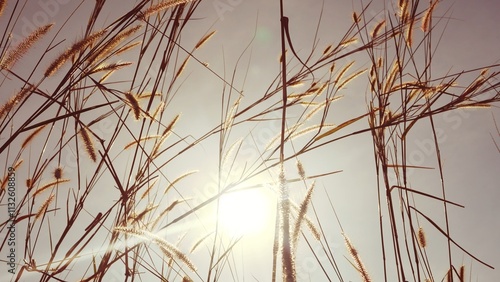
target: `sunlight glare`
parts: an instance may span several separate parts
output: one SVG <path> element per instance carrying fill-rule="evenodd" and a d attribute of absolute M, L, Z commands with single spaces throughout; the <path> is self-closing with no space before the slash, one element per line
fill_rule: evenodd
<path fill-rule="evenodd" d="M 264 232 L 271 222 L 273 209 L 273 204 L 270 195 L 261 189 L 249 189 L 231 192 L 221 196 L 219 210 L 219 221 L 221 226 L 228 235 L 232 236 L 255 235 Z"/>

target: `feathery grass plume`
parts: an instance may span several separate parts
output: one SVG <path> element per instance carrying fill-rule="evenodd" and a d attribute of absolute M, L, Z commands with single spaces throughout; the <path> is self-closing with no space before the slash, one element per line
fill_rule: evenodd
<path fill-rule="evenodd" d="M 30 48 L 48 32 L 54 24 L 48 24 L 34 30 L 30 35 L 21 41 L 18 45 L 11 48 L 7 53 L 0 63 L 0 69 L 11 69 L 17 61 L 18 61 L 28 52 Z"/>
<path fill-rule="evenodd" d="M 68 182 L 71 180 L 67 179 L 57 179 L 57 180 L 50 182 L 40 187 L 34 192 L 33 197 L 35 197 L 39 194 L 46 190 L 59 184 Z"/>
<path fill-rule="evenodd" d="M 216 32 L 216 30 L 213 31 L 199 40 L 197 44 L 195 45 L 195 49 L 198 49 L 202 47 Z"/>
<path fill-rule="evenodd" d="M 242 96 L 239 96 L 238 98 L 233 105 L 228 113 L 227 113 L 223 128 L 225 130 L 229 129 L 233 124 L 235 116 L 237 112 Z"/>
<path fill-rule="evenodd" d="M 352 16 L 353 22 L 356 24 L 360 22 L 361 19 L 360 18 L 355 11 L 354 13 L 353 11 Z"/>
<path fill-rule="evenodd" d="M 290 87 L 298 87 L 303 85 L 305 83 L 301 80 L 292 80 L 294 81 L 289 81 L 289 83 L 287 83 L 287 86 Z"/>
<path fill-rule="evenodd" d="M 290 239 L 290 204 L 289 193 L 286 179 L 284 171 L 283 165 L 282 163 L 280 167 L 279 180 L 279 209 L 281 220 L 280 229 L 282 236 L 282 270 L 283 276 L 284 281 L 296 281 L 296 273 L 294 257 Z"/>
<path fill-rule="evenodd" d="M 61 167 L 57 167 L 54 171 L 53 174 L 55 179 L 61 179 L 62 177 L 63 171 Z"/>
<path fill-rule="evenodd" d="M 133 112 L 135 120 L 139 120 L 141 116 L 141 109 L 138 101 L 136 97 L 136 96 L 129 92 L 128 92 L 124 94 Z"/>
<path fill-rule="evenodd" d="M 415 18 L 413 17 L 411 18 L 406 30 L 406 41 L 408 46 L 412 46 L 413 40 L 413 28 L 415 20 Z"/>
<path fill-rule="evenodd" d="M 427 244 L 427 240 L 426 239 L 425 233 L 422 227 L 420 227 L 418 231 L 418 240 L 419 244 L 422 248 L 426 248 Z"/>
<path fill-rule="evenodd" d="M 337 86 L 337 89 L 341 89 L 347 85 L 350 82 L 365 72 L 366 72 L 367 69 L 363 69 L 363 70 L 358 71 L 352 74 L 348 77 L 342 82 Z"/>
<path fill-rule="evenodd" d="M 423 32 L 428 32 L 429 30 L 431 20 L 433 11 L 438 1 L 439 0 L 433 0 L 435 1 L 431 2 L 430 6 L 426 11 L 423 17 L 422 18 L 421 28 Z"/>
<path fill-rule="evenodd" d="M 83 125 L 81 126 L 80 135 L 83 141 L 85 148 L 86 151 L 92 161 L 95 162 L 97 161 L 97 156 L 95 148 L 93 142 L 91 138 L 88 130 L 86 126 Z"/>
<path fill-rule="evenodd" d="M 470 103 L 464 104 L 462 103 L 458 105 L 455 107 L 463 109 L 465 108 L 474 109 L 478 109 L 491 108 L 491 104 L 485 103 Z"/>
<path fill-rule="evenodd" d="M 449 269 L 447 272 L 446 277 L 446 281 L 449 282 L 453 282 L 453 274 L 452 269 Z"/>
<path fill-rule="evenodd" d="M 372 38 L 376 38 L 378 35 L 380 31 L 385 25 L 385 20 L 383 20 L 377 24 L 374 28 L 371 33 Z"/>
<path fill-rule="evenodd" d="M 159 246 L 162 250 L 163 251 L 173 255 L 173 256 L 181 261 L 189 268 L 193 271 L 196 271 L 196 267 L 194 265 L 187 256 L 176 247 L 157 235 L 149 232 L 146 232 L 147 236 L 152 239 L 153 242 Z"/>
<path fill-rule="evenodd" d="M 130 235 L 132 235 L 138 237 L 142 239 L 147 239 L 147 236 L 146 231 L 140 229 L 129 227 L 122 226 L 113 227 L 115 232 L 124 233 Z"/>
<path fill-rule="evenodd" d="M 0 119 L 4 117 L 3 116 L 8 114 L 14 107 L 16 105 L 20 102 L 27 96 L 33 92 L 34 88 L 35 87 L 31 86 L 31 85 L 22 89 L 15 95 L 10 98 L 5 104 L 0 107 Z"/>
<path fill-rule="evenodd" d="M 290 139 L 294 139 L 302 136 L 312 131 L 314 131 L 321 128 L 327 128 L 334 127 L 337 125 L 331 124 L 315 124 L 299 131 L 297 131 L 292 134 L 291 133 Z"/>
<path fill-rule="evenodd" d="M 172 210 L 179 204 L 187 201 L 187 199 L 184 199 L 180 200 L 175 200 L 165 209 L 153 220 L 152 219 L 150 225 L 149 223 L 150 229 L 154 229 L 160 221 L 166 214 Z"/>
<path fill-rule="evenodd" d="M 6 173 L 6 174 L 0 183 L 1 183 L 0 190 L 0 192 L 4 190 L 7 186 L 8 180 L 10 176 L 9 173 Z M 23 162 L 23 160 L 21 159 L 17 161 L 12 167 L 14 171 L 18 169 L 18 168 Z"/>
<path fill-rule="evenodd" d="M 156 92 L 153 96 L 153 93 L 149 92 L 145 92 L 138 94 L 137 99 L 139 100 L 148 99 L 152 97 L 161 97 L 162 95 L 162 93 L 160 92 Z"/>
<path fill-rule="evenodd" d="M 225 153 L 222 158 L 222 164 L 225 164 L 236 148 L 241 146 L 243 140 L 244 139 L 240 138 L 230 146 Z"/>
<path fill-rule="evenodd" d="M 352 37 L 352 38 L 347 39 L 339 43 L 340 46 L 345 47 L 346 47 L 352 44 L 357 43 L 358 39 L 356 37 Z"/>
<path fill-rule="evenodd" d="M 334 73 L 333 72 L 335 68 L 335 63 L 332 63 L 329 69 L 330 73 Z"/>
<path fill-rule="evenodd" d="M 404 23 L 408 20 L 409 16 L 408 5 L 409 1 L 407 0 L 399 0 L 399 1 L 398 5 L 400 9 L 399 14 L 401 18 L 403 23 Z"/>
<path fill-rule="evenodd" d="M 283 59 L 283 54 L 280 53 L 279 58 L 278 56 L 278 61 L 281 63 Z M 285 50 L 285 58 L 288 52 L 288 50 Z"/>
<path fill-rule="evenodd" d="M 135 140 L 131 142 L 126 145 L 125 144 L 124 150 L 128 149 L 133 146 L 133 145 L 138 144 L 141 142 L 153 139 L 157 139 L 162 136 L 158 135 L 151 135 L 153 136 L 148 136 L 140 138 L 139 140 Z"/>
<path fill-rule="evenodd" d="M 140 14 L 139 18 L 144 19 L 148 17 L 153 14 L 160 12 L 163 10 L 173 7 L 190 2 L 192 0 L 168 0 L 161 3 L 152 6 Z"/>
<path fill-rule="evenodd" d="M 331 50 L 332 46 L 331 44 L 329 45 L 324 49 L 323 54 L 324 55 L 325 55 Z"/>
<path fill-rule="evenodd" d="M 116 50 L 115 55 L 119 55 L 124 53 L 134 48 L 142 43 L 142 41 L 138 41 L 131 43 L 120 48 Z"/>
<path fill-rule="evenodd" d="M 26 147 L 37 135 L 41 133 L 41 131 L 48 125 L 46 124 L 39 127 L 30 134 L 23 142 L 21 148 L 26 148 Z"/>
<path fill-rule="evenodd" d="M 315 182 L 313 182 L 308 190 L 307 189 L 306 195 L 304 199 L 300 205 L 298 212 L 298 214 L 293 231 L 292 236 L 292 246 L 297 249 L 297 245 L 300 231 L 302 223 L 304 222 L 304 219 L 306 215 L 309 204 L 311 202 L 312 194 L 313 191 L 315 186 Z"/>
<path fill-rule="evenodd" d="M 461 265 L 461 267 L 459 269 L 459 281 L 461 282 L 465 282 L 465 265 Z"/>
<path fill-rule="evenodd" d="M 384 89 L 384 93 L 389 93 L 390 89 L 393 88 L 395 82 L 401 69 L 398 61 L 395 61 L 391 70 L 385 81 Z"/>
<path fill-rule="evenodd" d="M 176 80 L 183 72 L 187 64 L 187 61 L 188 63 L 190 57 L 188 56 L 183 62 L 177 71 L 174 77 L 174 80 Z"/>
<path fill-rule="evenodd" d="M 344 97 L 342 96 L 334 96 L 334 97 L 327 99 L 319 104 L 314 108 L 305 116 L 304 120 L 308 120 L 314 116 L 316 114 L 328 104 L 332 102 L 340 99 Z"/>
<path fill-rule="evenodd" d="M 7 2 L 7 0 L 0 0 L 0 16 L 2 15 L 5 9 Z"/>
<path fill-rule="evenodd" d="M 147 214 L 158 207 L 158 205 L 156 205 L 148 204 L 148 205 L 144 210 L 137 214 L 131 216 L 130 218 L 132 221 L 132 223 L 134 223 L 138 222 L 145 217 L 146 213 Z"/>
<path fill-rule="evenodd" d="M 296 164 L 299 176 L 300 176 L 302 180 L 306 179 L 306 176 L 304 168 L 300 160 L 297 160 Z"/>
<path fill-rule="evenodd" d="M 47 78 L 53 75 L 72 57 L 78 53 L 82 51 L 90 45 L 94 43 L 107 32 L 106 28 L 93 33 L 86 37 L 76 42 L 68 49 L 58 56 L 49 66 L 44 73 Z"/>
<path fill-rule="evenodd" d="M 319 230 L 316 226 L 314 222 L 306 215 L 304 215 L 303 220 L 305 222 L 311 233 L 318 242 L 321 238 L 321 234 Z M 291 207 L 293 207 L 294 210 L 298 212 L 300 208 L 299 207 L 297 204 L 292 201 L 290 201 Z"/>
<path fill-rule="evenodd" d="M 158 142 L 156 143 L 154 148 L 153 148 L 151 156 L 156 157 L 159 152 L 159 150 L 163 143 L 168 137 L 172 131 L 173 128 L 177 122 L 180 116 L 179 113 L 169 124 L 165 129 L 161 135 L 161 136 Z"/>
<path fill-rule="evenodd" d="M 354 63 L 354 61 L 350 62 L 349 64 L 345 65 L 343 69 L 338 73 L 334 81 L 336 84 L 339 83 L 339 82 L 342 78 L 345 73 L 351 68 Z"/>
<path fill-rule="evenodd" d="M 39 219 L 42 215 L 46 213 L 47 210 L 49 205 L 50 205 L 53 200 L 55 196 L 53 193 L 44 201 L 44 202 L 37 212 L 35 216 L 35 220 Z"/>
<path fill-rule="evenodd" d="M 33 182 L 31 178 L 27 178 L 25 183 L 27 188 L 30 189 L 32 188 Z"/>
<path fill-rule="evenodd" d="M 345 233 L 342 233 L 343 237 L 344 237 L 347 249 L 353 259 L 354 259 L 355 263 L 356 269 L 360 274 L 363 282 L 371 282 L 371 279 L 360 257 L 358 252 L 353 245 Z"/>
<path fill-rule="evenodd" d="M 90 70 L 86 73 L 87 75 L 92 74 L 103 71 L 115 71 L 130 65 L 132 65 L 132 62 L 116 62 L 118 63 L 105 64 L 101 64 Z"/>
<path fill-rule="evenodd" d="M 154 112 L 150 117 L 152 120 L 156 120 L 157 116 L 164 111 L 166 105 L 164 101 L 161 101 L 159 105 L 157 107 Z"/>
<path fill-rule="evenodd" d="M 195 243 L 190 250 L 190 253 L 193 253 L 201 244 L 206 239 L 211 235 L 212 235 L 213 232 L 212 232 L 202 237 L 202 238 L 195 242 Z"/>
<path fill-rule="evenodd" d="M 181 180 L 187 177 L 188 176 L 198 172 L 197 170 L 193 170 L 195 171 L 190 171 L 183 174 L 178 177 L 169 184 L 165 190 L 164 193 L 165 194 L 177 183 Z"/>
<path fill-rule="evenodd" d="M 105 44 L 102 48 L 90 56 L 88 60 L 90 63 L 101 60 L 103 58 L 109 55 L 111 51 L 112 51 L 122 42 L 127 38 L 135 33 L 142 28 L 142 25 L 137 25 L 126 29 L 115 36 L 107 42 Z M 139 43 L 136 42 L 134 46 L 135 46 Z M 118 54 L 118 51 L 114 54 Z"/>
<path fill-rule="evenodd" d="M 144 192 L 140 198 L 140 200 L 144 199 L 150 192 L 155 185 L 157 183 L 158 179 L 155 179 L 152 183 L 152 184 L 148 186 L 148 188 Z"/>

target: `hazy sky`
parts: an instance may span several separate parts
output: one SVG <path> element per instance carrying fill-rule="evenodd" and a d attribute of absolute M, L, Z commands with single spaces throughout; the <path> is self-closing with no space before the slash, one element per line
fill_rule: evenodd
<path fill-rule="evenodd" d="M 497 268 L 493 271 L 473 261 L 472 281 L 495 281 L 500 275 L 500 156 L 489 134 L 500 144 L 500 136 L 496 135 L 493 116 L 500 125 L 500 112 L 497 108 L 455 112 L 436 117 L 436 125 L 441 133 L 441 145 L 448 199 L 465 205 L 465 209 L 451 207 L 449 213 L 452 237 L 470 252 Z M 302 160 L 309 173 L 316 174 L 339 170 L 344 172 L 317 180 L 317 189 L 313 197 L 321 221 L 330 236 L 326 239 L 335 253 L 348 281 L 358 281 L 359 277 L 342 255 L 347 256 L 339 227 L 326 200 L 325 188 L 332 199 L 346 233 L 357 247 L 368 270 L 376 282 L 383 278 L 378 226 L 375 177 L 371 136 L 367 134 L 353 137 L 304 156 Z M 237 86 L 245 85 L 243 105 L 263 95 L 279 71 L 278 59 L 280 52 L 279 2 L 264 0 L 209 0 L 203 2 L 195 15 L 196 20 L 191 23 L 193 32 L 185 35 L 183 42 L 195 42 L 206 32 L 217 29 L 216 36 L 196 55 L 219 73 L 230 75 L 238 58 L 256 33 L 255 39 L 238 68 Z M 498 17 L 500 2 L 492 0 L 469 1 L 465 0 L 444 0 L 435 11 L 435 15 L 444 15 L 442 26 L 446 26 L 434 59 L 434 74 L 438 76 L 495 63 L 500 59 L 500 21 Z M 323 17 L 317 37 L 319 50 L 338 41 L 346 27 L 350 25 L 352 9 L 360 11 L 359 1 L 341 0 L 310 1 L 290 0 L 285 2 L 285 12 L 290 20 L 290 32 L 299 55 L 306 56 L 312 45 L 322 7 Z M 191 75 L 204 74 L 196 79 L 196 83 L 186 83 L 174 103 L 187 119 L 179 121 L 191 134 L 199 136 L 218 122 L 219 116 L 221 85 L 212 75 L 193 65 Z M 234 259 L 240 281 L 269 281 L 270 273 L 273 222 L 269 221 L 261 234 L 248 235 L 234 251 Z M 172 178 L 190 169 L 198 169 L 203 177 L 211 177 L 216 170 L 214 156 L 217 140 L 212 140 L 193 149 L 191 160 L 196 158 L 196 162 L 180 161 L 167 175 Z M 78 3 L 60 0 L 57 10 L 43 18 L 40 14 L 44 1 L 28 1 L 17 34 L 22 35 L 32 22 L 49 20 L 58 23 L 65 21 Z M 337 123 L 365 112 L 366 84 L 354 84 L 343 92 L 345 97 L 335 109 L 332 122 Z M 434 149 L 429 147 L 432 137 L 428 129 L 423 125 L 412 138 L 409 145 L 410 159 L 416 165 L 436 167 Z M 305 242 L 301 240 L 297 263 L 300 278 L 306 281 L 326 281 L 312 255 L 307 250 Z M 87 16 L 90 12 L 94 1 L 84 1 L 81 7 L 62 30 L 58 38 L 71 42 L 84 31 Z M 435 274 L 441 278 L 446 271 L 443 236 L 432 230 L 431 225 L 422 222 L 426 229 L 430 246 L 438 246 L 440 253 L 429 251 L 430 261 L 436 265 Z M 258 152 L 252 146 L 264 147 L 279 129 L 278 124 L 268 123 L 252 130 L 257 143 L 243 142 L 249 158 Z M 435 171 L 414 174 L 411 182 L 412 186 L 431 193 L 439 193 L 439 173 Z M 107 1 L 105 10 L 110 16 L 101 20 L 108 25 L 116 16 L 130 6 L 129 1 Z M 415 196 L 417 206 L 442 220 L 442 205 Z M 186 231 L 206 232 L 203 226 L 189 227 L 189 222 L 168 234 L 175 238 Z M 378 17 L 385 2 L 374 0 L 366 15 Z M 200 183 L 190 192 L 204 194 L 210 187 Z M 452 251 L 457 265 L 463 254 L 455 247 Z M 193 260 L 202 269 L 207 260 L 195 256 Z M 2 91 L 0 101 L 5 101 L 14 88 Z M 471 260 L 469 256 L 463 255 L 463 262 L 470 271 Z M 263 176 L 251 184 L 269 182 L 269 177 Z M 368 66 L 361 60 L 356 65 L 356 69 Z M 291 195 L 298 201 L 304 190 Z M 1 155 L 0 163 L 5 163 L 7 156 Z M 29 54 L 36 56 L 42 49 L 38 49 Z M 19 73 L 28 73 L 28 69 L 19 68 Z M 345 58 L 340 64 L 350 62 L 351 58 Z M 0 24 L 5 24 L 6 18 L 2 17 Z M 100 203 L 96 202 L 91 205 L 97 208 Z M 185 240 L 196 240 L 196 235 Z M 240 170 L 245 164 L 238 163 Z M 248 76 L 243 81 L 248 67 Z M 240 134 L 244 137 L 245 127 Z M 384 5 L 392 5 L 389 0 Z"/>

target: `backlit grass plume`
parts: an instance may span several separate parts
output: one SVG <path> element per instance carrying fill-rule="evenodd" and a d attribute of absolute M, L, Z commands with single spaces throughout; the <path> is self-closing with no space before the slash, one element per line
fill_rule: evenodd
<path fill-rule="evenodd" d="M 24 39 L 17 45 L 11 48 L 0 62 L 0 68 L 5 69 L 9 69 L 13 67 L 15 63 L 21 59 L 31 48 L 34 44 L 40 40 L 45 34 L 49 32 L 53 24 L 48 24 L 38 28 L 32 32 L 29 36 Z"/>

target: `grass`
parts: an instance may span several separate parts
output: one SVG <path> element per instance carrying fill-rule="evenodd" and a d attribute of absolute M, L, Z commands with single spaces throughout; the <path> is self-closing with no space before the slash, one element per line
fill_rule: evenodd
<path fill-rule="evenodd" d="M 275 20 L 280 29 L 279 58 L 275 63 L 276 73 L 258 96 L 246 92 L 254 40 L 242 44 L 239 56 L 230 73 L 225 61 L 208 64 L 204 49 L 222 44 L 225 35 L 211 28 L 192 40 L 199 31 L 195 24 L 204 21 L 203 1 L 137 1 L 119 14 L 110 16 L 103 11 L 115 1 L 101 0 L 85 4 L 89 13 L 77 29 L 62 21 L 41 26 L 14 45 L 9 34 L 21 28 L 17 17 L 29 11 L 17 1 L 0 1 L 0 13 L 4 24 L 0 44 L 1 93 L 14 93 L 1 99 L 0 120 L 2 170 L 0 202 L 5 208 L 12 197 L 11 172 L 16 171 L 15 206 L 10 219 L 3 210 L 0 224 L 2 263 L 8 264 L 3 255 L 9 252 L 9 226 L 16 225 L 16 273 L 1 273 L 8 281 L 120 281 L 152 280 L 165 281 L 239 281 L 241 268 L 253 274 L 261 272 L 238 261 L 237 249 L 244 244 L 245 237 L 227 237 L 218 220 L 221 196 L 243 189 L 262 189 L 263 178 L 270 183 L 277 211 L 268 215 L 275 222 L 273 230 L 259 240 L 273 242 L 262 256 L 270 265 L 263 281 L 303 281 L 299 264 L 308 257 L 318 266 L 322 281 L 471 281 L 474 267 L 494 267 L 474 253 L 473 246 L 455 240 L 449 209 L 459 207 L 448 184 L 447 167 L 436 119 L 447 113 L 471 108 L 492 109 L 500 102 L 497 64 L 440 75 L 434 66 L 441 63 L 437 51 L 449 14 L 437 15 L 441 2 L 400 1 L 380 17 L 370 15 L 372 3 L 362 3 L 348 18 L 351 22 L 336 42 L 321 48 L 317 37 L 307 51 L 295 36 L 285 1 L 275 1 L 280 8 Z M 338 207 L 338 201 L 357 202 L 350 195 L 343 199 L 324 188 L 324 197 L 315 197 L 323 182 L 342 174 L 331 167 L 325 155 L 340 145 L 362 137 L 371 142 L 367 146 L 373 153 L 372 162 L 371 204 L 378 206 L 378 215 L 372 215 L 371 243 L 377 245 L 379 256 L 375 263 L 353 238 L 353 224 L 346 225 L 350 215 Z M 187 89 L 195 88 L 200 96 L 205 90 L 199 81 L 208 75 L 211 84 L 220 85 L 220 93 L 208 93 L 218 104 L 217 115 L 194 121 L 193 110 L 204 106 L 201 98 L 191 99 Z M 433 149 L 431 167 L 411 164 L 411 145 L 419 135 L 429 136 Z M 337 104 L 346 99 L 354 84 L 366 87 L 365 102 L 341 116 Z M 439 189 L 427 190 L 414 186 L 422 177 L 432 179 Z M 197 193 L 193 186 L 213 181 L 216 189 L 208 194 Z M 259 129 L 274 123 L 280 125 L 259 144 Z M 316 37 L 329 11 L 323 8 L 317 17 Z M 326 171 L 312 173 L 307 164 L 322 162 Z M 77 30 L 75 37 L 64 41 L 60 33 L 66 29 Z M 432 244 L 431 234 L 444 242 L 444 249 Z M 346 243 L 341 253 L 328 238 Z M 490 134 L 498 152 L 499 132 Z M 83 11 L 77 7 L 67 18 L 75 17 Z M 184 104 L 188 113 L 180 115 L 179 104 Z M 215 176 L 212 180 L 207 171 L 215 167 Z M 464 256 L 471 261 L 470 266 L 463 263 Z M 201 153 L 210 149 L 209 159 Z M 318 152 L 322 159 L 311 157 Z M 210 213 L 214 220 L 204 219 Z M 360 149 L 350 146 L 353 153 Z"/>

